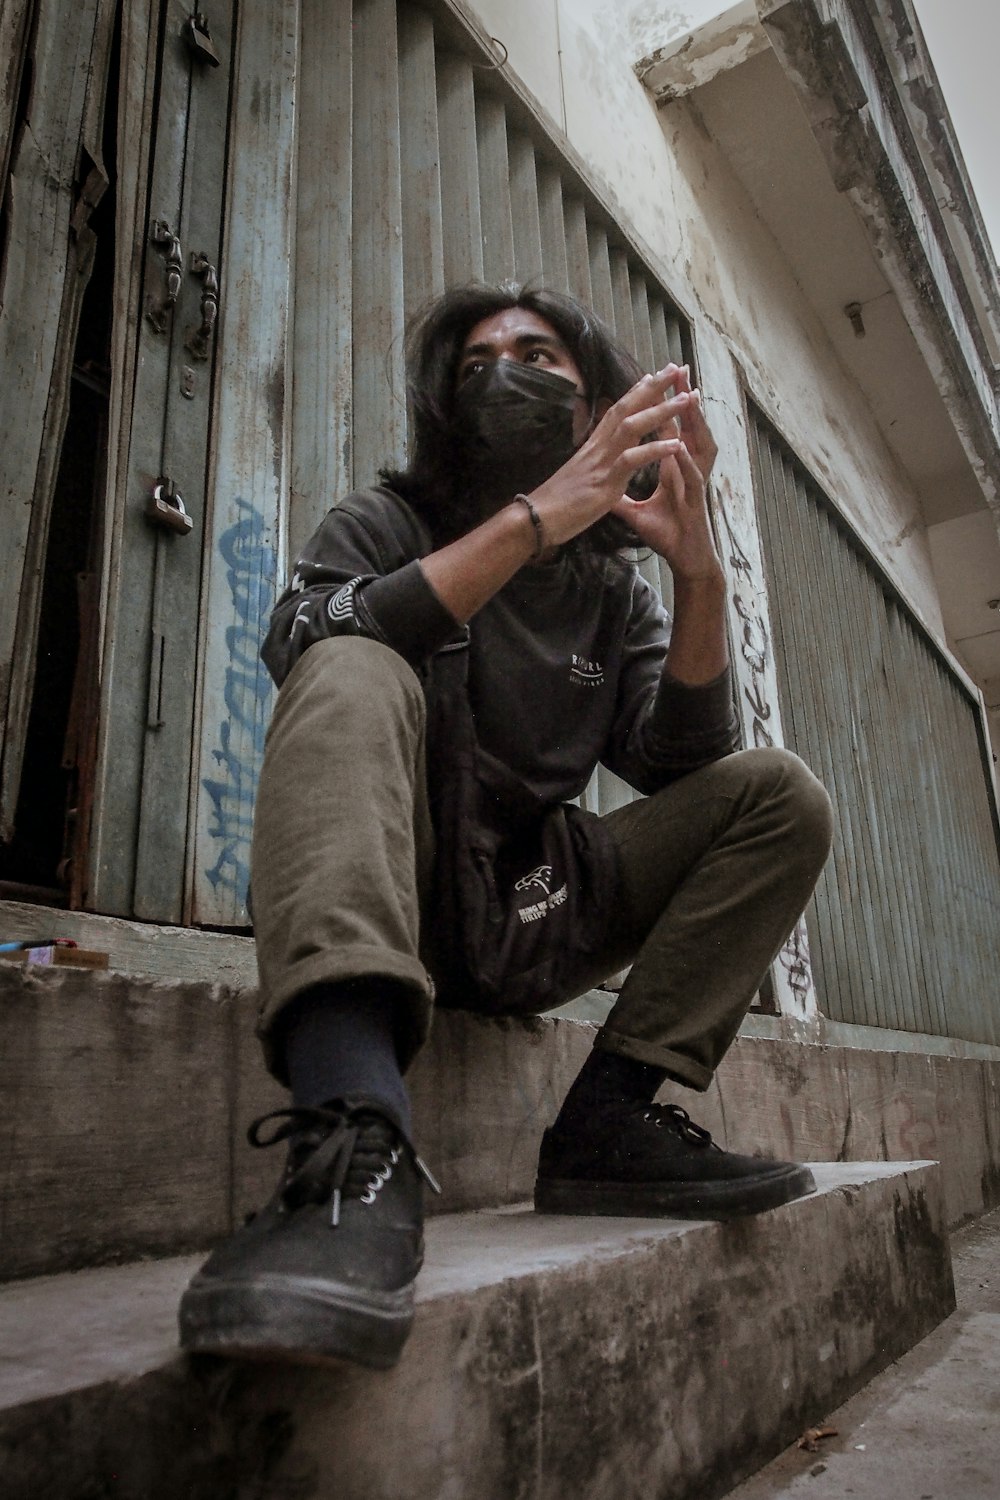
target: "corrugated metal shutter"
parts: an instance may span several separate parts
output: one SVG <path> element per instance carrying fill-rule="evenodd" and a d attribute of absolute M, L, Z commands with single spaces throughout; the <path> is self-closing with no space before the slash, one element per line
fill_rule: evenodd
<path fill-rule="evenodd" d="M 407 446 L 403 336 L 408 320 L 446 287 L 471 281 L 533 280 L 574 293 L 601 315 L 647 370 L 692 357 L 689 326 L 592 190 L 495 67 L 497 57 L 417 5 L 396 0 L 354 0 L 353 7 L 304 6 L 299 184 L 313 208 L 320 172 L 339 189 L 327 215 L 299 212 L 295 301 L 296 404 L 289 544 L 293 556 L 335 497 L 370 482 L 380 466 L 402 461 Z M 330 371 L 334 410 L 323 441 L 316 437 L 316 409 L 298 379 L 298 371 Z M 616 778 L 601 770 L 586 794 L 587 806 L 606 812 L 635 795 Z M 669 569 L 653 556 L 640 565 L 669 606 L 672 596 Z M 332 28 L 337 30 L 336 89 L 319 80 L 320 67 L 331 68 L 324 39 Z M 342 149 L 345 103 L 353 99 L 349 160 Z"/>
<path fill-rule="evenodd" d="M 762 530 L 776 636 L 780 701 L 789 742 L 823 780 L 835 801 L 835 849 L 808 917 L 811 951 L 820 1005 L 832 1019 L 992 1043 L 1000 1042 L 996 998 L 1000 935 L 1000 866 L 995 805 L 985 760 L 988 753 L 979 706 L 873 560 L 771 426 L 751 407 L 751 432 Z"/>

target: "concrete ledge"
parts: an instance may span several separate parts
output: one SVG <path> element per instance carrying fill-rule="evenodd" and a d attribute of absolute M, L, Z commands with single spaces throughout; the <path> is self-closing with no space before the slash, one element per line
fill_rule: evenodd
<path fill-rule="evenodd" d="M 265 1074 L 254 1034 L 255 994 L 215 984 L 156 980 L 118 974 L 0 966 L 0 1094 L 8 1103 L 0 1118 L 0 1213 L 0 1280 L 204 1246 L 223 1236 L 270 1193 L 281 1169 L 281 1151 L 251 1151 L 245 1143 L 246 1127 L 255 1116 L 288 1103 L 286 1093 Z M 448 1212 L 523 1199 L 532 1190 L 539 1138 L 591 1046 L 592 1028 L 537 1019 L 492 1021 L 454 1011 L 437 1015 L 432 1041 L 410 1075 L 420 1148 L 446 1189 L 433 1209 Z"/>
<path fill-rule="evenodd" d="M 157 979 L 205 982 L 206 976 L 235 987 L 253 987 L 258 983 L 254 939 L 249 935 L 214 932 L 197 928 L 158 924 L 0 899 L 0 932 L 5 940 L 47 939 L 56 936 L 74 939 L 80 946 L 108 953 L 110 970 Z"/>
<path fill-rule="evenodd" d="M 77 1500 L 112 1492 L 122 1500 L 177 1500 L 177 1496 L 260 1494 L 321 1500 L 509 1500 L 515 1496 L 583 1500 L 713 1500 L 919 1339 L 955 1305 L 938 1168 L 917 1164 L 820 1166 L 816 1196 L 737 1224 L 545 1218 L 522 1209 L 444 1217 L 431 1223 L 415 1331 L 396 1371 L 377 1375 L 349 1368 L 337 1373 L 182 1361 L 173 1352 L 175 1300 L 195 1261 L 172 1261 L 24 1282 L 0 1292 L 0 1443 L 5 1500 Z"/>
<path fill-rule="evenodd" d="M 708 1094 L 695 1102 L 687 1090 L 672 1094 L 729 1149 L 808 1160 L 883 1160 L 934 1159 L 942 1162 L 946 1219 L 953 1226 L 1000 1204 L 1000 1058 L 953 1056 L 921 1049 L 922 1037 L 909 1036 L 910 1051 L 811 1043 L 792 1039 L 741 1036 L 725 1059 Z"/>
<path fill-rule="evenodd" d="M 0 967 L 0 1091 L 7 1105 L 0 1118 L 1 1280 L 202 1247 L 222 1237 L 269 1194 L 279 1171 L 279 1152 L 250 1151 L 245 1142 L 246 1125 L 257 1115 L 286 1102 L 286 1096 L 264 1073 L 253 1032 L 254 994 L 216 984 L 159 981 L 118 974 Z M 731 1149 L 813 1161 L 936 1158 L 944 1164 L 947 1222 L 956 1223 L 1000 1203 L 1000 1060 L 814 1044 L 787 1037 L 740 1037 L 706 1096 L 675 1089 L 673 1095 Z M 515 1202 L 531 1195 L 540 1136 L 593 1043 L 593 1027 L 564 1019 L 490 1020 L 458 1012 L 440 1012 L 429 1044 L 410 1074 L 419 1147 L 443 1183 L 445 1194 L 431 1206 L 444 1213 Z"/>

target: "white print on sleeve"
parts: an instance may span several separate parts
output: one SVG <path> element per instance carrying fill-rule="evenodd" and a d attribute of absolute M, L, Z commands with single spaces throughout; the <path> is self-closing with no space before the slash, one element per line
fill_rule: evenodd
<path fill-rule="evenodd" d="M 357 585 L 361 580 L 359 576 L 346 584 L 328 601 L 327 611 L 330 619 L 335 622 L 341 622 L 354 619 L 354 596 Z"/>

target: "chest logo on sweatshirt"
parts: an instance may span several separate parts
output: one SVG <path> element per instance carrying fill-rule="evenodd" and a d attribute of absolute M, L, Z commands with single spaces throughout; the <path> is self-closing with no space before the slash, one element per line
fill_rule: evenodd
<path fill-rule="evenodd" d="M 591 687 L 597 687 L 603 685 L 605 678 L 603 665 L 599 662 L 574 653 L 571 656 L 570 680 L 580 685 Z"/>

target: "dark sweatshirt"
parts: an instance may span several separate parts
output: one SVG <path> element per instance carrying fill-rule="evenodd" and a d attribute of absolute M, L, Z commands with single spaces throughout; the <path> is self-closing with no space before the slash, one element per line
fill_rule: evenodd
<path fill-rule="evenodd" d="M 564 552 L 552 562 L 526 566 L 477 613 L 470 624 L 469 693 L 480 745 L 518 775 L 545 803 L 569 799 L 582 792 L 599 761 L 644 794 L 739 747 L 730 672 L 698 688 L 677 683 L 664 668 L 670 621 L 652 588 L 633 565 L 613 558 L 593 565 L 575 562 Z M 427 582 L 417 559 L 431 550 L 426 530 L 405 502 L 385 487 L 355 493 L 328 513 L 297 562 L 292 582 L 274 608 L 262 656 L 278 686 L 310 644 L 335 635 L 361 635 L 384 642 L 419 672 L 432 671 L 434 654 L 463 633 Z"/>

